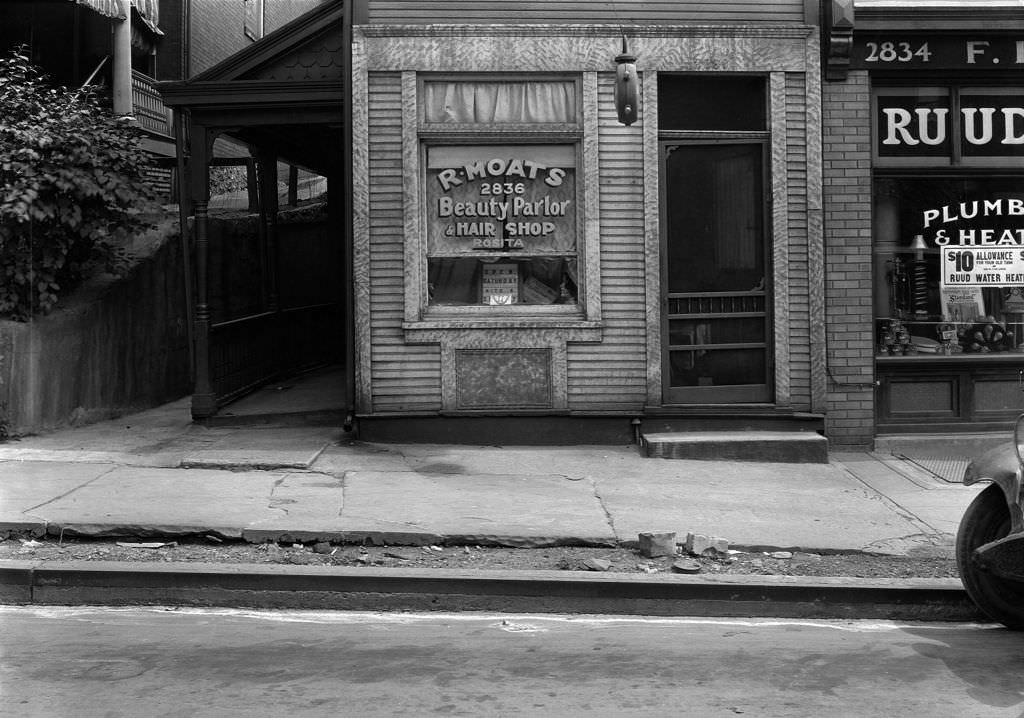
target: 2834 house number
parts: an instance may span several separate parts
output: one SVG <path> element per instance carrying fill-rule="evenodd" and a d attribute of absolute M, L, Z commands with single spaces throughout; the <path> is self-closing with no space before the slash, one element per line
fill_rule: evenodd
<path fill-rule="evenodd" d="M 881 62 L 885 63 L 896 62 L 909 62 L 917 58 L 922 62 L 929 62 L 932 54 L 926 41 L 916 47 L 909 42 L 886 41 L 884 42 L 868 42 L 864 44 L 867 50 L 866 62 Z"/>

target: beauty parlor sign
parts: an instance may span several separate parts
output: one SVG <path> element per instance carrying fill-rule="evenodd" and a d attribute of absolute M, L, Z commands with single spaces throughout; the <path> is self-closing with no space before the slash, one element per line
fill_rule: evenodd
<path fill-rule="evenodd" d="M 427 149 L 426 204 L 428 251 L 431 256 L 470 254 L 480 252 L 500 253 L 521 252 L 532 255 L 574 252 L 576 248 L 576 175 L 575 147 L 571 145 L 483 145 L 479 146 L 434 146 Z"/>

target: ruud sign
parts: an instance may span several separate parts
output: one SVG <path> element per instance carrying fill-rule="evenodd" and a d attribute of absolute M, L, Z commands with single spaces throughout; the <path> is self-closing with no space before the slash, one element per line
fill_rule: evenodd
<path fill-rule="evenodd" d="M 907 158 L 919 160 L 927 158 L 953 163 L 968 162 L 973 158 L 1024 158 L 1024 90 L 1016 88 L 886 88 L 877 90 L 875 97 L 874 120 L 876 124 L 875 151 L 878 159 Z"/>

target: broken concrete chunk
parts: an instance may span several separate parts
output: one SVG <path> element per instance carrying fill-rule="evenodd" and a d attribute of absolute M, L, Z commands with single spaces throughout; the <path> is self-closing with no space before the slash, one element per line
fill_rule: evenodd
<path fill-rule="evenodd" d="M 655 557 L 676 555 L 676 532 L 643 532 L 638 534 L 639 545 L 641 553 L 645 556 L 651 558 Z"/>
<path fill-rule="evenodd" d="M 408 553 L 393 549 L 384 551 L 383 555 L 386 557 L 398 559 L 408 561 L 413 560 L 417 557 Z"/>
<path fill-rule="evenodd" d="M 583 566 L 587 569 L 593 571 L 608 571 L 611 567 L 611 562 L 605 559 L 597 558 L 588 558 L 583 562 Z"/>
<path fill-rule="evenodd" d="M 788 551 L 775 551 L 768 554 L 771 558 L 778 559 L 789 559 L 793 558 L 793 553 Z"/>
<path fill-rule="evenodd" d="M 116 542 L 116 545 L 120 547 L 154 549 L 176 547 L 178 542 Z"/>
<path fill-rule="evenodd" d="M 683 558 L 685 559 L 678 559 L 673 563 L 672 568 L 673 572 L 692 574 L 701 572 L 701 565 L 697 560 Z"/>
<path fill-rule="evenodd" d="M 729 543 L 727 539 L 689 532 L 686 539 L 685 545 L 686 551 L 692 555 L 699 556 L 715 556 L 727 554 L 729 550 Z"/>
<path fill-rule="evenodd" d="M 318 542 L 313 545 L 313 552 L 320 554 L 332 554 L 333 548 L 329 542 Z"/>

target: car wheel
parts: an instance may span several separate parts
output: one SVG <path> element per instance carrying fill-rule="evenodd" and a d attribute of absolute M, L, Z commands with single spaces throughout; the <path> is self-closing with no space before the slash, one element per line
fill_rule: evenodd
<path fill-rule="evenodd" d="M 956 543 L 956 558 L 962 581 L 967 593 L 983 612 L 991 618 L 1013 629 L 1024 630 L 1024 583 L 996 577 L 978 568 L 972 558 L 972 553 L 977 547 L 1006 536 L 1010 529 L 1010 516 L 1005 495 L 998 485 L 990 485 L 977 495 L 965 512 L 960 522 Z"/>

